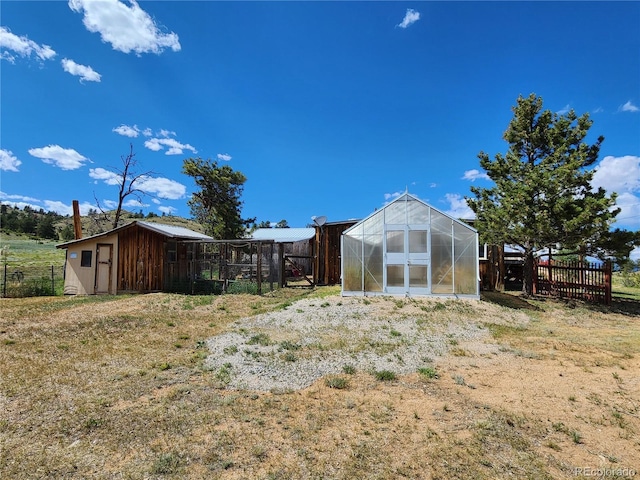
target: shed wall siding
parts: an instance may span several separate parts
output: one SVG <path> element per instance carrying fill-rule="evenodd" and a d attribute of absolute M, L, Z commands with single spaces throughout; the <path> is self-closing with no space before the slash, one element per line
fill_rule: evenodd
<path fill-rule="evenodd" d="M 101 238 L 78 243 L 67 249 L 67 258 L 66 265 L 64 295 L 93 295 L 95 292 L 95 288 L 97 261 L 97 244 L 113 244 L 113 259 L 111 273 L 111 290 L 107 293 L 116 294 L 115 287 L 117 279 L 117 270 L 115 267 L 117 264 L 118 239 L 117 235 L 111 235 Z M 82 256 L 82 251 L 91 251 L 91 266 L 81 266 Z"/>
<path fill-rule="evenodd" d="M 118 287 L 118 291 L 137 291 L 142 292 L 159 291 L 163 289 L 164 236 L 142 228 L 136 227 L 120 232 L 118 247 Z"/>

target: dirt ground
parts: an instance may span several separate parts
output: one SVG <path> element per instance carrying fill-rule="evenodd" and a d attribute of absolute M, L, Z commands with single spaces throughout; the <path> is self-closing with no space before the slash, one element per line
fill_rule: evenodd
<path fill-rule="evenodd" d="M 442 478 L 640 478 L 640 319 L 638 305 L 627 302 L 605 309 L 582 304 L 525 299 L 490 293 L 464 313 L 465 321 L 475 321 L 487 334 L 473 340 L 452 339 L 448 353 L 433 361 L 430 376 L 423 371 L 381 381 L 370 371 L 343 372 L 344 383 L 332 383 L 325 377 L 304 390 L 271 392 L 231 391 L 220 387 L 220 372 L 203 370 L 203 340 L 228 330 L 234 320 L 276 308 L 295 308 L 295 298 L 227 296 L 206 300 L 175 295 L 153 294 L 100 301 L 5 299 L 0 304 L 0 478 L 341 478 Z M 375 300 L 390 315 L 424 315 L 426 320 L 444 315 L 455 318 L 459 309 L 455 302 L 417 301 L 382 298 Z"/>

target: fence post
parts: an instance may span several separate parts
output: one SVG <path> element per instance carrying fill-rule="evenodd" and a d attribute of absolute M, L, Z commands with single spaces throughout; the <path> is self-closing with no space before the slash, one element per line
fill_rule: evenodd
<path fill-rule="evenodd" d="M 612 264 L 610 260 L 606 260 L 605 263 L 605 304 L 610 305 L 612 301 Z"/>

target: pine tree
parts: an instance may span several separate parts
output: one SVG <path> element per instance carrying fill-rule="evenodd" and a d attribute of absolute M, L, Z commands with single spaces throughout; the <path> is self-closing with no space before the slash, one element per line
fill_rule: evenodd
<path fill-rule="evenodd" d="M 182 172 L 194 178 L 196 184 L 201 190 L 194 193 L 188 203 L 193 217 L 204 226 L 206 233 L 218 239 L 233 239 L 242 238 L 246 232 L 246 228 L 256 219 L 245 220 L 241 218 L 242 203 L 240 199 L 246 178 L 240 171 L 234 171 L 229 165 L 219 166 L 217 162 L 198 158 L 184 159 Z"/>
<path fill-rule="evenodd" d="M 470 187 L 475 198 L 466 198 L 470 208 L 476 213 L 478 230 L 484 242 L 518 246 L 523 250 L 525 262 L 523 292 L 530 295 L 533 291 L 533 269 L 535 252 L 544 248 L 561 248 L 585 254 L 605 237 L 619 209 L 612 209 L 616 195 L 608 196 L 603 188 L 594 190 L 590 183 L 595 172 L 590 168 L 596 163 L 603 139 L 601 135 L 593 145 L 584 142 L 592 123 L 587 113 L 579 117 L 572 110 L 563 115 L 542 109 L 544 100 L 532 93 L 528 98 L 519 97 L 513 109 L 514 115 L 503 137 L 509 145 L 506 155 L 497 154 L 492 161 L 484 151 L 478 155 L 480 164 L 494 184 L 491 188 Z"/>

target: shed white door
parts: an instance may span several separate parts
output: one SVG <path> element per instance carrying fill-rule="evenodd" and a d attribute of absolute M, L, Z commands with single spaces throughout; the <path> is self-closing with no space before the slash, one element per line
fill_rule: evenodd
<path fill-rule="evenodd" d="M 386 225 L 385 230 L 385 257 L 384 280 L 385 292 L 392 294 L 423 295 L 430 293 L 429 250 L 429 233 L 427 225 Z"/>
<path fill-rule="evenodd" d="M 95 294 L 102 294 L 111 293 L 112 259 L 113 245 L 111 244 L 97 244 L 97 264 L 96 277 Z"/>

